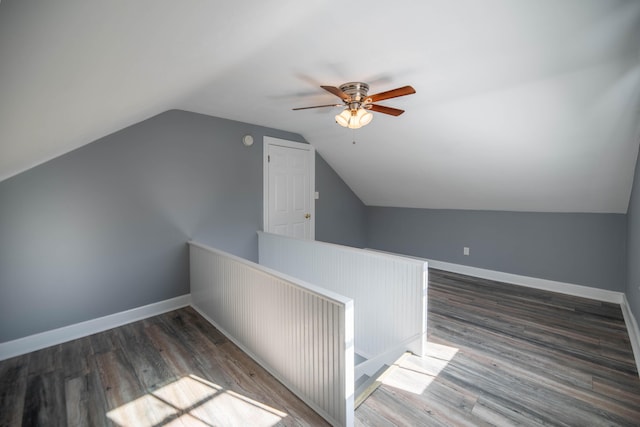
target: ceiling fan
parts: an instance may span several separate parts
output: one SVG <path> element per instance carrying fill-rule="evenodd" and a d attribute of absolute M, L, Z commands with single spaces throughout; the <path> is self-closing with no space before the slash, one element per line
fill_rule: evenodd
<path fill-rule="evenodd" d="M 330 104 L 307 107 L 293 108 L 293 110 L 300 110 L 329 107 L 345 107 L 341 113 L 335 116 L 336 122 L 342 126 L 354 129 L 359 128 L 369 123 L 373 117 L 369 110 L 395 116 L 401 115 L 405 111 L 400 109 L 374 104 L 375 102 L 416 93 L 415 89 L 410 86 L 405 86 L 391 90 L 371 95 L 368 95 L 369 85 L 362 82 L 349 82 L 338 87 L 330 86 L 319 86 L 323 89 L 341 98 L 343 104 Z"/>

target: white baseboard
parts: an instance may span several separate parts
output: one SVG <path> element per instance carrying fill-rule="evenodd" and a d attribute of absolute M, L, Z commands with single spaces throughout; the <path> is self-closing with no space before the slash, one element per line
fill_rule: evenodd
<path fill-rule="evenodd" d="M 11 341 L 0 343 L 0 361 L 58 344 L 104 331 L 109 329 L 157 315 L 191 305 L 191 294 L 181 296 L 94 319 L 21 338 Z"/>
<path fill-rule="evenodd" d="M 426 260 L 429 266 L 434 268 L 481 278 L 503 282 L 538 289 L 545 290 L 612 303 L 619 304 L 623 313 L 624 319 L 631 343 L 637 369 L 640 375 L 640 330 L 635 318 L 628 305 L 625 293 L 606 290 L 584 286 L 506 273 L 461 265 L 438 261 Z"/>
<path fill-rule="evenodd" d="M 460 274 L 522 286 L 555 292 L 607 302 L 621 304 L 623 299 L 624 293 L 585 286 L 514 274 L 440 261 L 433 260 L 407 255 L 373 249 L 367 249 L 379 252 L 411 258 L 427 262 L 428 267 Z"/>
<path fill-rule="evenodd" d="M 637 322 L 629 307 L 628 302 L 624 293 L 585 286 L 513 274 L 479 268 L 446 262 L 421 258 L 407 255 L 400 255 L 406 257 L 426 261 L 429 267 L 442 270 L 521 286 L 550 291 L 612 303 L 619 304 L 623 313 L 624 319 L 630 339 L 637 368 L 640 376 L 640 330 Z M 378 251 L 397 255 L 399 254 L 383 251 Z"/>
<path fill-rule="evenodd" d="M 624 293 L 585 286 L 513 274 L 473 267 L 433 260 L 427 260 L 429 267 L 472 276 L 506 283 L 555 292 L 607 302 L 621 304 Z"/>
<path fill-rule="evenodd" d="M 621 304 L 621 307 L 629 336 L 634 356 L 635 356 L 636 366 L 640 376 L 640 330 L 637 322 L 629 306 L 628 301 L 625 294 L 623 296 L 623 300 Z"/>

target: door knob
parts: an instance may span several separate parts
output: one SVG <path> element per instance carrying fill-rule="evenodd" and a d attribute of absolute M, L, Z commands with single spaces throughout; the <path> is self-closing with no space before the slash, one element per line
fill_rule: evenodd
<path fill-rule="evenodd" d="M 304 219 L 308 219 L 312 216 L 308 213 L 306 213 L 304 217 L 306 218 Z"/>

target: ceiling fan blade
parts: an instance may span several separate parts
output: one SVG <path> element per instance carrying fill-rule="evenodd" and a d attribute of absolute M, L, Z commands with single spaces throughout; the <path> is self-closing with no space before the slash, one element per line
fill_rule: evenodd
<path fill-rule="evenodd" d="M 366 107 L 373 111 L 391 115 L 396 116 L 398 116 L 404 113 L 404 110 L 374 104 L 370 104 Z"/>
<path fill-rule="evenodd" d="M 329 107 L 342 107 L 345 105 L 341 104 L 329 104 L 325 105 L 314 106 L 306 107 L 302 107 L 294 108 L 291 110 L 301 110 L 318 108 Z"/>
<path fill-rule="evenodd" d="M 408 95 L 416 93 L 415 89 L 410 86 L 405 86 L 399 88 L 367 96 L 367 100 L 371 99 L 369 102 L 375 102 L 387 99 Z"/>
<path fill-rule="evenodd" d="M 351 97 L 338 88 L 333 86 L 320 86 L 320 87 L 329 92 L 337 96 L 346 102 L 351 102 Z"/>

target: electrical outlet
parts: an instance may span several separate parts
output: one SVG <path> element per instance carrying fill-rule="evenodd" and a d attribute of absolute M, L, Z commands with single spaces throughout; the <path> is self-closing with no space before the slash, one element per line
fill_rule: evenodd
<path fill-rule="evenodd" d="M 463 253 L 465 256 L 469 256 L 470 255 L 470 251 L 469 247 L 464 247 L 463 249 Z"/>

